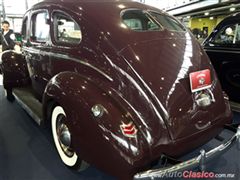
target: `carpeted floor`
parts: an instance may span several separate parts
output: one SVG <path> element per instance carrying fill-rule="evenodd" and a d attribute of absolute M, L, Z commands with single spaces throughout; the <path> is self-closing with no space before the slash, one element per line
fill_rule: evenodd
<path fill-rule="evenodd" d="M 16 102 L 11 103 L 6 100 L 2 86 L 0 86 L 0 180 L 65 180 L 96 179 L 98 180 L 115 179 L 91 166 L 85 172 L 79 172 L 71 171 L 62 164 L 53 145 L 52 139 L 49 132 L 36 124 Z M 207 171 L 218 173 L 233 174 L 236 176 L 231 180 L 240 180 L 240 150 L 239 152 L 235 146 L 231 150 L 208 165 Z M 235 113 L 234 118 L 235 122 L 240 122 L 240 115 Z M 203 147 L 208 148 L 215 145 L 214 140 Z M 187 158 L 200 150 L 199 149 L 186 156 Z M 229 136 L 229 132 L 223 132 L 223 135 Z M 218 178 L 221 179 L 230 179 L 228 178 Z"/>

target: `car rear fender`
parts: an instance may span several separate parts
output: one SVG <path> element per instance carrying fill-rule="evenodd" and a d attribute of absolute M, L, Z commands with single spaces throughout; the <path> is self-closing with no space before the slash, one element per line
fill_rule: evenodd
<path fill-rule="evenodd" d="M 120 104 L 111 97 L 111 93 L 104 91 L 95 83 L 89 79 L 72 72 L 62 72 L 51 79 L 45 90 L 43 98 L 43 104 L 45 117 L 47 117 L 48 104 L 58 104 L 62 106 L 66 112 L 68 123 L 67 121 L 72 137 L 72 147 L 82 159 L 101 168 L 110 170 L 112 174 L 116 174 L 115 170 L 124 170 L 129 169 L 129 166 L 133 166 L 137 163 L 142 163 L 143 159 L 147 161 L 149 149 L 147 142 L 142 134 L 135 125 L 131 115 L 127 112 L 124 109 Z M 133 131 L 137 131 L 127 138 L 123 133 L 120 126 L 123 124 L 128 124 L 131 122 L 134 126 Z M 97 105 L 104 110 L 100 115 L 94 115 L 93 108 L 96 104 Z M 116 167 L 111 163 L 117 161 Z"/>

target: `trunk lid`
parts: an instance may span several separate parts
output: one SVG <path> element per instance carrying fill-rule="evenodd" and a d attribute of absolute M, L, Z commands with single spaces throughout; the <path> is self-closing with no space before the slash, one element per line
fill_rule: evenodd
<path fill-rule="evenodd" d="M 141 82 L 143 87 L 149 92 L 149 96 L 157 107 L 164 120 L 170 135 L 173 140 L 185 137 L 196 133 L 203 130 L 216 122 L 220 118 L 225 117 L 226 108 L 222 94 L 221 88 L 216 78 L 215 73 L 210 64 L 208 58 L 200 46 L 192 36 L 187 32 L 183 38 L 163 38 L 141 42 L 130 45 L 122 50 L 121 54 L 130 68 Z M 213 84 L 210 90 L 213 94 L 216 101 L 206 108 L 204 108 L 197 106 L 194 93 L 191 92 L 190 86 L 189 73 L 209 68 L 211 73 Z M 148 124 L 153 127 L 151 134 L 157 134 L 157 124 L 152 119 L 148 119 Z"/>

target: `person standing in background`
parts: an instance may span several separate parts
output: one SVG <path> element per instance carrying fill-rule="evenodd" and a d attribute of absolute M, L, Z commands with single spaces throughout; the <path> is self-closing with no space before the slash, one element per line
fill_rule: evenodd
<path fill-rule="evenodd" d="M 0 34 L 0 45 L 2 45 L 2 51 L 0 52 L 3 52 L 7 50 L 13 50 L 15 45 L 15 36 L 13 30 L 9 29 L 10 25 L 8 21 L 3 21 L 2 24 L 2 28 Z M 2 74 L 1 59 L 1 55 L 0 58 L 0 74 Z"/>
<path fill-rule="evenodd" d="M 9 22 L 5 20 L 5 21 L 2 22 L 2 30 L 0 36 L 0 43 L 2 46 L 2 52 L 8 50 L 13 50 L 15 45 L 15 36 L 13 30 L 9 28 L 10 26 Z"/>

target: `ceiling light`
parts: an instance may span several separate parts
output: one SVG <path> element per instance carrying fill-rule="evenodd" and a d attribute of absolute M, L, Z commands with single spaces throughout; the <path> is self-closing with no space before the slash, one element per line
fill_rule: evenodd
<path fill-rule="evenodd" d="M 207 16 L 209 15 L 209 12 L 205 12 L 204 15 Z"/>
<path fill-rule="evenodd" d="M 230 10 L 231 12 L 237 10 L 235 9 L 237 8 L 234 7 L 230 8 Z"/>
<path fill-rule="evenodd" d="M 212 20 L 215 18 L 213 17 L 208 18 L 211 20 Z"/>

